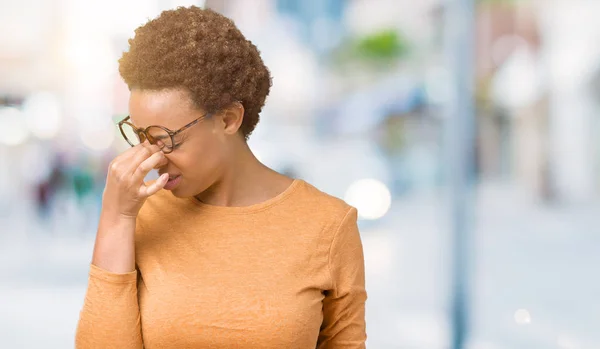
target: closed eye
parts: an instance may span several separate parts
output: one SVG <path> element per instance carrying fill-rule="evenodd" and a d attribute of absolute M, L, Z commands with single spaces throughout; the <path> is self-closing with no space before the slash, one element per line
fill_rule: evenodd
<path fill-rule="evenodd" d="M 181 133 L 181 134 L 175 136 L 173 142 L 173 148 L 176 148 L 180 146 L 187 138 L 186 134 L 185 133 Z"/>
<path fill-rule="evenodd" d="M 152 138 L 156 139 L 155 140 L 159 141 L 171 138 L 168 136 L 156 136 Z"/>

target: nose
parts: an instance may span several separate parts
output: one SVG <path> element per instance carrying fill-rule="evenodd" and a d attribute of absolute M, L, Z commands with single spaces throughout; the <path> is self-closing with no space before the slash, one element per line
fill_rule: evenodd
<path fill-rule="evenodd" d="M 164 155 L 160 162 L 156 165 L 156 169 L 160 169 L 163 168 L 168 165 L 169 161 L 167 155 Z"/>

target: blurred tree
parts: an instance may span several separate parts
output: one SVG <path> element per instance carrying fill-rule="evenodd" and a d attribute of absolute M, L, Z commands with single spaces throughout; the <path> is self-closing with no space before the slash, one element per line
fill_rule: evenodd
<path fill-rule="evenodd" d="M 350 37 L 346 40 L 333 52 L 332 61 L 334 67 L 343 69 L 357 64 L 365 68 L 386 69 L 405 58 L 410 51 L 410 47 L 409 40 L 395 28 L 381 30 L 368 35 L 356 37 Z"/>
<path fill-rule="evenodd" d="M 354 44 L 353 51 L 361 58 L 365 60 L 383 61 L 388 60 L 395 60 L 401 58 L 408 50 L 408 45 L 406 40 L 395 30 L 391 29 L 392 30 L 385 30 L 362 38 L 358 38 Z"/>

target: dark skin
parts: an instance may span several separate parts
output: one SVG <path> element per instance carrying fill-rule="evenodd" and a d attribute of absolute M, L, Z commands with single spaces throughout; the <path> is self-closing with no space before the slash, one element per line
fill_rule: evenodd
<path fill-rule="evenodd" d="M 182 176 L 179 184 L 171 190 L 174 196 L 185 198 L 193 197 L 206 204 L 220 206 L 248 206 L 266 201 L 285 191 L 294 180 L 278 173 L 259 162 L 250 149 L 240 131 L 245 108 L 239 103 L 234 103 L 229 107 L 187 129 L 177 136 L 175 140 L 178 145 L 171 153 L 164 154 L 159 147 L 146 142 L 130 149 L 116 157 L 111 164 L 103 197 L 102 211 L 92 263 L 99 267 L 112 272 L 121 273 L 133 271 L 135 267 L 134 242 L 135 220 L 145 200 L 165 186 L 168 176 Z M 186 91 L 181 89 L 154 91 L 133 89 L 131 93 L 129 105 L 131 122 L 139 128 L 158 124 L 174 131 L 207 113 L 203 110 L 195 107 Z M 142 179 L 153 169 L 158 169 L 162 175 L 154 184 L 146 185 Z"/>

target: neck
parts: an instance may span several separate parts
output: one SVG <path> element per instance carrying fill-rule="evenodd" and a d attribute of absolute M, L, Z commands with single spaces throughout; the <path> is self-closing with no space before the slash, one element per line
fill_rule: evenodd
<path fill-rule="evenodd" d="M 232 153 L 236 154 L 230 161 L 221 178 L 213 185 L 203 192 L 194 197 L 200 201 L 206 204 L 217 206 L 249 206 L 269 199 L 278 194 L 273 195 L 273 183 L 278 183 L 283 176 L 272 170 L 260 162 L 254 155 L 245 141 Z"/>

